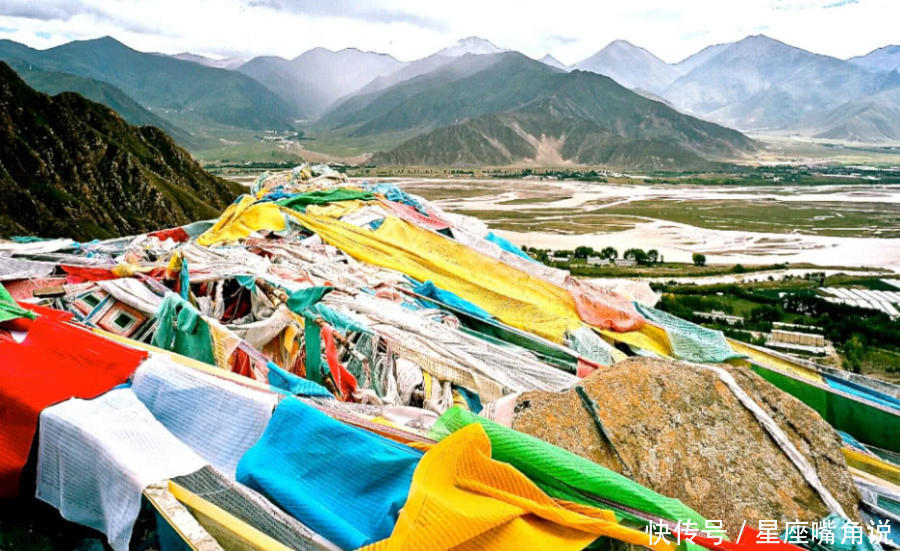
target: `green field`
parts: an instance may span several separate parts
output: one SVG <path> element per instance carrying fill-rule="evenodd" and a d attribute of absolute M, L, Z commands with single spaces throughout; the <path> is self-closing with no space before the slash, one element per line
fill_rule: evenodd
<path fill-rule="evenodd" d="M 833 287 L 881 290 L 894 290 L 877 277 L 838 274 L 827 277 L 812 275 L 805 277 L 788 277 L 753 283 L 708 285 L 676 284 L 656 286 L 663 294 L 659 307 L 676 315 L 708 327 L 721 330 L 736 339 L 763 345 L 764 339 L 761 335 L 771 330 L 774 321 L 819 327 L 835 347 L 837 355 L 816 359 L 821 362 L 892 382 L 900 381 L 900 322 L 892 320 L 882 313 L 821 301 L 818 292 L 819 287 Z M 733 326 L 723 324 L 696 316 L 693 312 L 707 312 L 718 311 L 743 317 L 744 321 Z"/>
<path fill-rule="evenodd" d="M 480 218 L 494 228 L 515 231 L 556 232 L 571 234 L 605 233 L 626 230 L 650 219 L 666 220 L 713 230 L 729 230 L 771 233 L 819 235 L 844 237 L 900 238 L 900 205 L 889 203 L 815 203 L 814 205 L 779 201 L 686 201 L 656 200 L 640 201 L 589 211 L 555 208 L 541 208 L 534 205 L 540 199 L 530 199 L 521 203 L 524 207 L 515 210 L 483 209 L 457 209 L 459 213 Z"/>
<path fill-rule="evenodd" d="M 831 202 L 799 203 L 771 200 L 691 200 L 687 201 L 652 200 L 634 202 L 602 209 L 606 213 L 668 220 L 709 229 L 838 236 L 843 237 L 876 237 L 889 238 L 900 237 L 900 205 L 893 203 L 847 203 Z"/>
<path fill-rule="evenodd" d="M 522 232 L 557 232 L 569 234 L 607 233 L 626 230 L 645 220 L 639 217 L 590 212 L 581 212 L 564 209 L 550 209 L 524 208 L 516 210 L 456 210 L 461 214 L 477 217 L 488 223 L 492 228 Z"/>

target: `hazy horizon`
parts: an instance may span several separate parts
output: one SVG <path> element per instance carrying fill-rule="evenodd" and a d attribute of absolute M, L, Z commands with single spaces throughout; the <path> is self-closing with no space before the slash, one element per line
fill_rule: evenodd
<path fill-rule="evenodd" d="M 170 54 L 187 52 L 214 57 L 273 55 L 290 58 L 317 46 L 335 50 L 352 48 L 389 54 L 403 61 L 422 58 L 465 37 L 477 36 L 538 59 L 549 53 L 566 64 L 573 64 L 595 53 L 613 40 L 622 39 L 645 48 L 667 62 L 677 62 L 709 45 L 739 40 L 749 35 L 761 34 L 810 51 L 843 59 L 867 53 L 882 46 L 900 43 L 900 34 L 893 22 L 900 19 L 900 3 L 883 0 L 763 0 L 739 4 L 696 0 L 674 4 L 652 0 L 630 1 L 627 6 L 569 1 L 555 2 L 551 11 L 543 2 L 518 3 L 506 0 L 485 5 L 469 1 L 423 5 L 405 0 L 392 0 L 375 7 L 362 2 L 299 0 L 212 0 L 191 2 L 164 0 L 149 6 L 136 0 L 47 0 L 38 4 L 27 0 L 9 0 L 0 5 L 0 37 L 43 49 L 71 41 L 111 36 L 135 49 Z"/>

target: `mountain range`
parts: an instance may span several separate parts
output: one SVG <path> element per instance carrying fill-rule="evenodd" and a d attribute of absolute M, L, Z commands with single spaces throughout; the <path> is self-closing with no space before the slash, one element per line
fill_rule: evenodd
<path fill-rule="evenodd" d="M 791 126 L 809 114 L 829 110 L 843 103 L 881 92 L 891 79 L 886 74 L 868 71 L 857 65 L 828 56 L 813 54 L 761 35 L 756 35 L 728 45 L 668 85 L 660 94 L 679 108 L 740 129 L 749 130 L 776 130 Z"/>
<path fill-rule="evenodd" d="M 239 186 L 211 175 L 201 169 L 188 152 L 180 148 L 162 131 L 152 126 L 131 126 L 109 108 L 71 92 L 64 92 L 52 97 L 30 88 L 7 64 L 0 62 L 0 191 L 4 199 L 0 207 L 0 235 L 38 235 L 46 237 L 66 236 L 82 240 L 126 235 L 215 217 L 239 192 Z"/>
<path fill-rule="evenodd" d="M 894 87 L 873 95 L 847 102 L 822 113 L 815 113 L 798 122 L 795 126 L 815 138 L 833 140 L 842 140 L 872 142 L 900 142 L 900 87 Z"/>
<path fill-rule="evenodd" d="M 717 157 L 738 157 L 754 151 L 757 145 L 739 132 L 680 113 L 663 104 L 634 93 L 608 77 L 585 71 L 562 71 L 513 51 L 490 55 L 465 55 L 433 72 L 371 94 L 352 97 L 325 115 L 320 122 L 348 135 L 358 137 L 392 133 L 418 133 L 413 138 L 372 160 L 400 164 L 439 164 L 450 160 L 454 164 L 494 164 L 499 158 L 509 163 L 554 159 L 585 164 L 604 164 L 615 155 L 613 150 L 627 143 L 648 145 L 645 155 L 658 168 L 675 168 L 682 160 L 696 165 L 698 159 Z M 455 157 L 464 135 L 484 144 Z M 634 156 L 621 166 L 636 166 L 642 161 Z"/>
<path fill-rule="evenodd" d="M 679 62 L 668 64 L 644 49 L 622 40 L 614 41 L 592 56 L 578 63 L 574 67 L 608 75 L 624 85 L 642 93 L 646 91 L 682 111 L 744 131 L 781 133 L 785 132 L 825 139 L 870 142 L 895 141 L 889 128 L 898 126 L 897 111 L 886 99 L 894 96 L 889 91 L 900 83 L 896 72 L 900 66 L 900 46 L 888 46 L 859 57 L 843 60 L 806 51 L 762 35 L 754 35 L 735 42 L 711 45 Z"/>
<path fill-rule="evenodd" d="M 111 38 L 77 41 L 43 51 L 0 39 L 0 56 L 37 88 L 52 94 L 69 89 L 114 108 L 130 123 L 157 126 L 194 151 L 257 142 L 262 131 L 303 130 L 308 136 L 334 138 L 357 149 L 386 153 L 374 159 L 407 159 L 424 144 L 452 143 L 471 131 L 510 150 L 485 152 L 485 158 L 508 158 L 512 163 L 551 156 L 498 139 L 510 129 L 545 153 L 550 142 L 557 143 L 562 162 L 594 162 L 607 154 L 574 153 L 561 140 L 591 134 L 590 143 L 609 144 L 617 140 L 660 140 L 673 156 L 646 155 L 654 166 L 669 158 L 687 160 L 687 153 L 705 161 L 751 154 L 759 145 L 736 132 L 724 136 L 722 125 L 742 131 L 808 136 L 819 139 L 870 142 L 896 142 L 898 117 L 895 88 L 900 87 L 900 46 L 887 46 L 847 61 L 812 53 L 757 34 L 735 42 L 712 45 L 679 62 L 668 64 L 649 51 L 624 40 L 615 40 L 590 57 L 569 66 L 549 54 L 536 61 L 477 37 L 469 37 L 419 60 L 401 61 L 389 55 L 350 48 L 334 51 L 317 47 L 291 59 L 263 55 L 244 62 L 237 58 L 214 59 L 190 53 L 171 55 L 138 52 Z M 700 118 L 715 124 L 716 131 L 698 131 Z M 426 141 L 406 144 L 403 151 L 393 151 L 406 139 Z M 607 116 L 622 105 L 629 106 L 617 117 Z M 458 158 L 480 163 L 469 151 Z M 453 151 L 445 151 L 434 158 L 453 158 Z M 621 87 L 593 77 L 605 75 Z M 536 123 L 549 125 L 541 133 Z"/>
<path fill-rule="evenodd" d="M 324 48 L 314 48 L 291 60 L 273 56 L 257 57 L 238 67 L 237 71 L 256 79 L 294 108 L 298 116 L 308 119 L 316 118 L 338 99 L 359 89 L 378 77 L 393 73 L 405 65 L 392 56 L 353 49 L 347 49 L 335 52 Z"/>

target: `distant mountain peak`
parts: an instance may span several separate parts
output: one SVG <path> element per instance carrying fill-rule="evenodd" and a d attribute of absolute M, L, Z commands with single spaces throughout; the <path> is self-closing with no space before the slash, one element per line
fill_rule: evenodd
<path fill-rule="evenodd" d="M 170 57 L 184 61 L 189 61 L 210 67 L 226 69 L 234 69 L 245 63 L 246 59 L 238 57 L 214 58 L 199 54 L 195 54 L 190 52 L 183 52 Z"/>
<path fill-rule="evenodd" d="M 355 55 L 372 56 L 385 59 L 389 59 L 399 63 L 399 61 L 391 54 L 369 50 L 364 50 L 354 47 L 348 47 L 335 52 L 338 54 L 349 55 Z"/>
<path fill-rule="evenodd" d="M 794 50 L 807 51 L 791 45 L 763 34 L 756 34 L 754 35 L 750 35 L 734 43 L 734 44 L 739 45 L 752 46 L 758 48 L 782 48 Z"/>
<path fill-rule="evenodd" d="M 488 40 L 477 36 L 470 36 L 460 40 L 454 45 L 445 48 L 435 53 L 438 55 L 456 57 L 468 54 L 479 55 L 501 53 L 509 50 L 497 46 Z"/>
<path fill-rule="evenodd" d="M 615 39 L 608 44 L 605 48 L 626 47 L 643 49 L 636 45 L 625 39 Z"/>
<path fill-rule="evenodd" d="M 108 35 L 96 38 L 80 40 L 74 40 L 61 46 L 67 46 L 73 44 L 89 44 L 105 46 L 111 46 L 132 49 L 117 39 Z"/>
<path fill-rule="evenodd" d="M 778 56 L 798 56 L 810 59 L 817 57 L 821 59 L 827 58 L 836 61 L 840 61 L 835 58 L 822 54 L 815 53 L 768 36 L 764 34 L 754 34 L 732 43 L 723 45 L 722 51 L 728 51 L 730 56 L 743 56 L 767 63 L 776 63 L 783 60 Z M 710 50 L 715 50 L 716 46 L 712 46 Z"/>
<path fill-rule="evenodd" d="M 349 56 L 354 56 L 374 58 L 382 58 L 391 60 L 399 63 L 394 57 L 389 54 L 365 50 L 354 47 L 348 47 L 338 50 L 333 50 L 323 47 L 315 47 L 304 52 L 291 60 L 295 62 L 301 60 L 309 58 L 336 59 Z"/>
<path fill-rule="evenodd" d="M 636 45 L 625 39 L 616 39 L 607 44 L 606 46 L 587 59 L 592 59 L 600 57 L 615 55 L 632 55 L 649 56 L 663 63 L 659 58 L 646 49 Z"/>
<path fill-rule="evenodd" d="M 869 53 L 884 52 L 895 52 L 900 51 L 900 45 L 893 45 L 889 45 L 883 46 L 874 50 Z"/>
<path fill-rule="evenodd" d="M 865 55 L 853 57 L 847 60 L 849 62 L 872 71 L 888 71 L 900 69 L 900 45 L 888 45 L 876 49 Z"/>
<path fill-rule="evenodd" d="M 644 48 L 635 45 L 625 39 L 619 39 L 611 42 L 598 52 L 576 64 L 575 68 L 609 76 L 627 88 L 643 88 L 657 94 L 680 75 L 678 71 Z"/>
<path fill-rule="evenodd" d="M 99 43 L 113 43 L 122 44 L 120 41 L 109 35 L 104 35 L 104 36 L 93 39 L 84 40 L 84 42 L 91 42 L 91 41 Z"/>
<path fill-rule="evenodd" d="M 542 57 L 539 61 L 549 66 L 564 70 L 568 70 L 568 67 L 552 55 L 548 53 Z"/>
<path fill-rule="evenodd" d="M 492 47 L 497 48 L 496 46 L 487 39 L 473 35 L 459 40 L 457 44 L 464 45 L 487 45 Z"/>
<path fill-rule="evenodd" d="M 730 42 L 728 43 L 719 43 L 710 45 L 672 65 L 681 72 L 685 74 L 697 67 L 705 63 L 734 44 Z"/>
<path fill-rule="evenodd" d="M 239 67 L 238 71 L 247 75 L 261 83 L 295 109 L 299 118 L 311 119 L 319 116 L 337 100 L 355 92 L 373 80 L 395 72 L 405 65 L 391 55 L 350 47 L 335 51 L 322 47 L 315 47 L 290 60 L 274 57 L 256 57 Z"/>

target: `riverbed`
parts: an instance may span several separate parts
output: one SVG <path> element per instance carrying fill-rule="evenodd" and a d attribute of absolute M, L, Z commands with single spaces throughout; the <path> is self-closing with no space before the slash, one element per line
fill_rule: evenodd
<path fill-rule="evenodd" d="M 894 237 L 900 229 L 900 185 L 841 184 L 808 186 L 732 185 L 613 184 L 571 181 L 402 179 L 398 183 L 408 191 L 428 197 L 443 209 L 481 217 L 500 235 L 520 245 L 553 249 L 571 249 L 584 245 L 599 249 L 610 245 L 621 252 L 629 248 L 656 249 L 666 261 L 689 262 L 694 252 L 706 255 L 708 263 L 735 264 L 807 263 L 824 266 L 880 267 L 900 271 L 900 237 Z M 622 205 L 650 205 L 639 212 L 653 211 L 657 217 L 620 210 Z M 676 221 L 697 218 L 698 225 Z"/>

